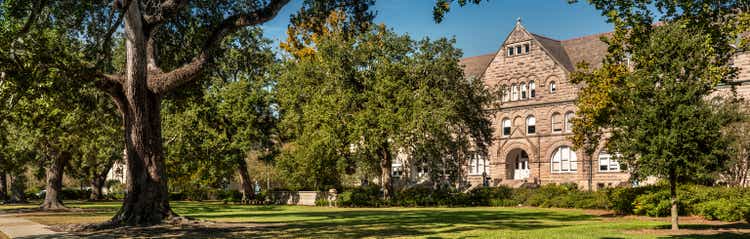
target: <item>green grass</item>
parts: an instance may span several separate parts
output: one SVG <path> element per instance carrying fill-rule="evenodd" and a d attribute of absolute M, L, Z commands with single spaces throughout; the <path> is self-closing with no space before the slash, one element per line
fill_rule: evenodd
<path fill-rule="evenodd" d="M 250 223 L 259 227 L 248 227 L 242 224 L 243 235 L 256 238 L 296 238 L 300 237 L 311 238 L 415 237 L 422 238 L 749 238 L 750 234 L 740 235 L 750 230 L 747 224 L 732 224 L 710 225 L 685 223 L 682 227 L 688 229 L 678 236 L 666 235 L 663 230 L 653 230 L 668 228 L 668 222 L 663 219 L 653 219 L 637 217 L 605 217 L 588 214 L 581 210 L 529 208 L 485 207 L 451 208 L 334 208 L 291 206 L 261 206 L 227 205 L 216 202 L 172 202 L 173 209 L 180 215 L 215 221 L 236 223 Z M 33 213 L 24 217 L 45 224 L 72 223 L 91 223 L 105 221 L 120 207 L 120 202 L 106 202 L 104 203 L 67 203 L 69 207 L 95 209 L 82 212 L 47 213 Z M 9 208 L 0 205 L 0 210 Z M 718 231 L 717 227 L 724 228 Z"/>

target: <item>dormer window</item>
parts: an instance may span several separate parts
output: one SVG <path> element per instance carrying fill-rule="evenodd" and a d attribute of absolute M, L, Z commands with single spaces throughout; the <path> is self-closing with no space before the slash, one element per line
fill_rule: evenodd
<path fill-rule="evenodd" d="M 528 54 L 530 51 L 530 43 L 528 42 L 524 42 L 526 43 L 522 43 L 512 44 L 507 46 L 507 52 L 508 50 L 507 56 L 510 56 Z"/>

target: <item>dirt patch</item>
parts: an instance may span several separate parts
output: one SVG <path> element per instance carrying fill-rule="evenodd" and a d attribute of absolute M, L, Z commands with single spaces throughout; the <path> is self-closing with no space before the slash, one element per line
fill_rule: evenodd
<path fill-rule="evenodd" d="M 624 231 L 625 233 L 632 234 L 666 235 L 722 235 L 725 237 L 733 238 L 733 236 L 746 235 L 744 236 L 750 235 L 750 224 L 741 222 L 726 222 L 706 220 L 698 217 L 685 217 L 685 219 L 680 218 L 680 230 L 676 231 L 672 231 L 669 224 L 656 229 L 645 229 Z M 669 218 L 651 218 L 651 220 L 669 222 Z M 640 221 L 645 219 L 638 217 Z"/>

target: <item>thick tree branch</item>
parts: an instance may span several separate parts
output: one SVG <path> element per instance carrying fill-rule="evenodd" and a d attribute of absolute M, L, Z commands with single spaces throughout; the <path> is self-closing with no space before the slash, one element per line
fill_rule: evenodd
<path fill-rule="evenodd" d="M 224 37 L 242 27 L 256 25 L 266 22 L 274 18 L 278 13 L 290 0 L 272 0 L 266 7 L 250 13 L 244 13 L 231 16 L 223 20 L 219 25 L 215 27 L 211 34 L 204 43 L 199 54 L 190 62 L 170 72 L 156 75 L 148 78 L 148 85 L 149 89 L 158 94 L 163 94 L 179 86 L 196 78 L 200 72 L 204 69 L 215 55 L 215 51 L 220 44 L 219 43 Z"/>
<path fill-rule="evenodd" d="M 146 24 L 149 28 L 154 28 L 173 16 L 183 7 L 187 5 L 188 0 L 167 0 L 167 1 L 160 3 L 158 12 L 152 15 L 144 15 L 143 17 Z"/>
<path fill-rule="evenodd" d="M 19 36 L 24 35 L 29 32 L 31 28 L 36 21 L 40 12 L 42 11 L 44 5 L 46 5 L 44 1 L 38 0 L 40 1 L 35 1 L 32 3 L 32 7 L 31 12 L 27 20 L 19 31 L 16 36 Z"/>

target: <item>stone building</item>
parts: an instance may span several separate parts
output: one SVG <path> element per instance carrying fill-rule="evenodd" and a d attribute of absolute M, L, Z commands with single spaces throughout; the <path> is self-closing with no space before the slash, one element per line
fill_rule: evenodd
<path fill-rule="evenodd" d="M 599 39 L 611 33 L 596 34 L 567 40 L 556 40 L 530 32 L 518 21 L 496 53 L 466 58 L 461 61 L 467 76 L 481 79 L 491 88 L 504 87 L 508 93 L 502 96 L 500 107 L 494 110 L 493 126 L 495 130 L 495 140 L 489 150 L 489 155 L 471 161 L 467 166 L 468 181 L 473 185 L 482 185 L 484 175 L 490 176 L 490 185 L 506 185 L 517 187 L 524 184 L 575 183 L 582 188 L 587 188 L 590 176 L 594 189 L 626 184 L 629 178 L 628 169 L 611 158 L 611 154 L 600 147 L 589 160 L 581 150 L 573 150 L 571 141 L 567 137 L 572 134 L 570 120 L 576 113 L 575 103 L 581 86 L 569 82 L 569 76 L 578 62 L 587 62 L 593 67 L 599 67 L 607 51 L 607 45 Z M 741 66 L 750 65 L 750 56 L 741 53 L 734 62 L 741 70 L 736 81 L 737 93 L 750 97 L 750 73 Z M 731 87 L 722 86 L 720 92 Z"/>

